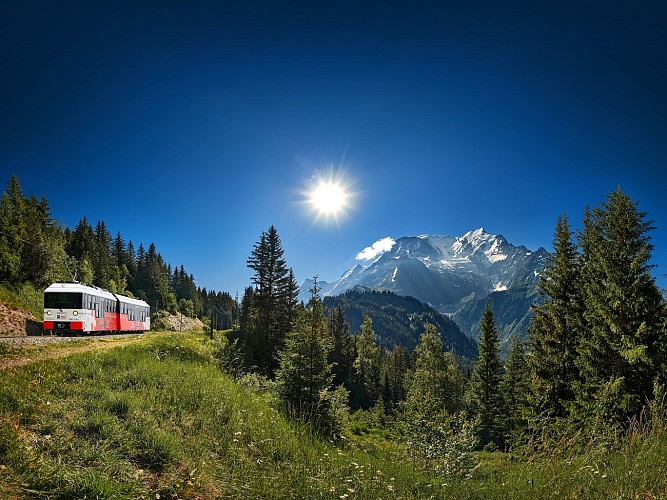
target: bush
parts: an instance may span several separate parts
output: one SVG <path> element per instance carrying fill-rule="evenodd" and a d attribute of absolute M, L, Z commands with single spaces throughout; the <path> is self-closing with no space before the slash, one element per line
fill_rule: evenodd
<path fill-rule="evenodd" d="M 320 433 L 333 439 L 337 439 L 341 434 L 343 427 L 349 416 L 349 409 L 347 403 L 349 399 L 349 392 L 342 386 L 337 386 L 335 389 L 322 391 L 321 395 L 322 409 L 316 421 L 316 427 Z"/>
<path fill-rule="evenodd" d="M 478 465 L 478 459 L 474 452 L 478 442 L 475 431 L 478 422 L 467 420 L 461 411 L 451 415 L 434 401 L 424 397 L 421 401 L 413 400 L 408 402 L 402 419 L 403 429 L 406 445 L 415 462 L 421 460 L 426 468 L 431 468 L 438 474 L 448 478 L 469 478 Z"/>
<path fill-rule="evenodd" d="M 152 314 L 151 321 L 151 330 L 168 330 L 172 329 L 171 325 L 167 322 L 166 318 L 168 317 L 169 313 L 164 310 L 156 311 Z"/>
<path fill-rule="evenodd" d="M 214 355 L 217 360 L 222 371 L 238 380 L 244 375 L 245 371 L 243 363 L 243 356 L 237 344 L 238 340 L 230 343 L 227 338 L 223 336 L 222 338 L 215 340 L 214 349 Z"/>

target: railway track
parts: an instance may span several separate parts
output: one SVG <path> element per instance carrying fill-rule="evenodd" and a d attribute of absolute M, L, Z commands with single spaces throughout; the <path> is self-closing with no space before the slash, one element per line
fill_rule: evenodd
<path fill-rule="evenodd" d="M 19 345 L 43 344 L 54 343 L 64 343 L 82 340 L 90 340 L 110 338 L 122 338 L 133 337 L 142 335 L 142 333 L 128 333 L 126 334 L 85 335 L 73 336 L 56 336 L 42 335 L 20 336 L 0 336 L 0 342 Z"/>
<path fill-rule="evenodd" d="M 72 337 L 40 336 L 0 337 L 0 372 L 5 369 L 24 365 L 46 359 L 53 359 L 79 352 L 106 349 L 126 345 L 141 339 L 142 334 L 132 333 L 130 334 L 122 334 Z"/>

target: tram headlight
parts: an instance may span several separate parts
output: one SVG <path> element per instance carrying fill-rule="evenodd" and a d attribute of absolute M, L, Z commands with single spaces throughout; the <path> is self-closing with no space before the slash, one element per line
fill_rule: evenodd
<path fill-rule="evenodd" d="M 47 310 L 47 315 L 50 316 L 52 315 L 52 311 L 51 310 Z"/>
<path fill-rule="evenodd" d="M 78 311 L 73 311 L 73 316 L 78 316 Z"/>

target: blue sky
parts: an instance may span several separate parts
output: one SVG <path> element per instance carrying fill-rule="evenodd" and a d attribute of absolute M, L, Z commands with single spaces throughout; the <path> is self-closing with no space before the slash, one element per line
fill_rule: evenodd
<path fill-rule="evenodd" d="M 167 262 L 184 265 L 202 287 L 241 293 L 251 280 L 245 261 L 262 231 L 274 224 L 282 239 L 286 259 L 300 281 L 317 273 L 324 280 L 334 279 L 355 263 L 355 255 L 378 239 L 430 233 L 460 235 L 479 226 L 514 243 L 550 249 L 556 217 L 566 211 L 577 228 L 585 205 L 596 205 L 619 184 L 656 223 L 654 260 L 660 285 L 667 286 L 667 179 L 667 42 L 664 4 L 635 2 L 522 2 L 226 2 L 222 1 L 28 2 L 0 6 L 0 182 L 17 173 L 26 194 L 46 195 L 55 217 L 73 228 L 81 217 L 103 221 L 136 244 L 154 242 Z M 303 205 L 303 193 L 316 177 L 332 173 L 345 179 L 355 193 L 355 205 L 335 222 L 318 219 Z"/>

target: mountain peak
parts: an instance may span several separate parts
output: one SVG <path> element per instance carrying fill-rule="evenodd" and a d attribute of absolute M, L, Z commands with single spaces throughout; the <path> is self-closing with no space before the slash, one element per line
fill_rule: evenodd
<path fill-rule="evenodd" d="M 395 239 L 389 237 L 379 240 L 358 255 L 362 262 L 349 270 L 338 279 L 328 284 L 322 284 L 322 296 L 335 296 L 357 286 L 365 289 L 390 291 L 402 296 L 412 296 L 444 313 L 453 314 L 474 302 L 485 300 L 491 294 L 515 293 L 528 296 L 535 291 L 543 268 L 549 253 L 542 249 L 532 251 L 523 246 L 514 246 L 501 235 L 488 233 L 483 226 L 459 236 L 433 235 L 406 236 Z M 531 310 L 529 304 L 507 316 L 509 323 L 517 318 L 529 315 Z"/>
<path fill-rule="evenodd" d="M 422 234 L 418 236 L 407 236 L 395 239 L 388 237 L 379 240 L 356 255 L 361 264 L 347 271 L 336 281 L 323 285 L 323 296 L 339 294 L 357 285 L 392 291 L 401 295 L 411 295 L 444 311 L 451 312 L 456 310 L 471 297 L 484 297 L 495 291 L 508 289 L 518 285 L 536 285 L 546 252 L 530 252 L 525 247 L 512 245 L 503 236 L 488 233 L 483 226 L 467 232 L 462 236 L 443 236 Z"/>
<path fill-rule="evenodd" d="M 485 231 L 484 227 L 481 227 L 472 231 L 469 231 L 465 236 L 470 235 L 473 237 L 477 237 L 483 235 L 490 234 Z"/>
<path fill-rule="evenodd" d="M 493 235 L 485 231 L 486 230 L 482 227 L 479 228 L 466 233 L 461 237 L 457 239 L 471 242 L 484 241 L 496 237 L 496 235 Z"/>

